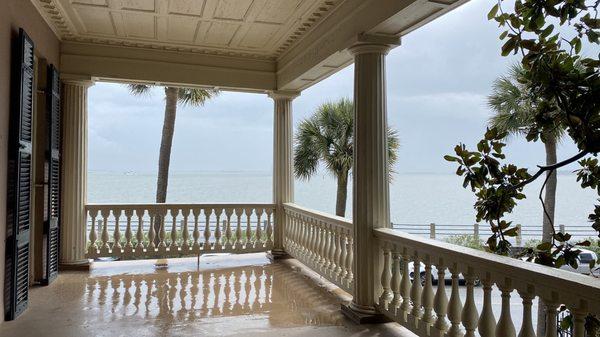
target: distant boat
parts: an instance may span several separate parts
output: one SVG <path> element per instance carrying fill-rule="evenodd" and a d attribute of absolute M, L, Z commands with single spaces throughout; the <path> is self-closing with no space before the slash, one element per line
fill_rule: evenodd
<path fill-rule="evenodd" d="M 128 172 L 124 172 L 124 175 L 128 176 L 132 176 L 136 174 L 135 171 L 126 171 Z"/>

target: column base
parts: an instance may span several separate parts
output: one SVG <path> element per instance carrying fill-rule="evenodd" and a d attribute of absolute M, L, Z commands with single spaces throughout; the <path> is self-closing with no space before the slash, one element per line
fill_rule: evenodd
<path fill-rule="evenodd" d="M 267 253 L 267 258 L 272 261 L 292 258 L 288 253 L 281 249 L 274 249 L 268 252 Z"/>
<path fill-rule="evenodd" d="M 93 260 L 89 259 L 85 259 L 83 260 L 75 261 L 63 262 L 59 262 L 59 271 L 65 271 L 69 270 L 73 271 L 88 271 L 91 269 L 91 265 L 93 261 Z"/>
<path fill-rule="evenodd" d="M 374 324 L 391 322 L 391 320 L 384 315 L 376 311 L 375 308 L 358 308 L 353 302 L 349 304 L 342 304 L 341 308 L 342 314 L 348 318 L 356 324 Z"/>

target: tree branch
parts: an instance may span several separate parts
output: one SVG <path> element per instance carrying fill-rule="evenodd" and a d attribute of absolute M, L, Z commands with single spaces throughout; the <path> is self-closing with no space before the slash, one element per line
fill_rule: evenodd
<path fill-rule="evenodd" d="M 582 158 L 590 152 L 587 151 L 582 151 L 572 157 L 555 164 L 546 166 L 538 166 L 539 170 L 530 178 L 514 186 L 514 188 L 521 188 L 530 183 L 534 181 L 541 176 L 544 172 L 554 170 L 572 163 Z"/>

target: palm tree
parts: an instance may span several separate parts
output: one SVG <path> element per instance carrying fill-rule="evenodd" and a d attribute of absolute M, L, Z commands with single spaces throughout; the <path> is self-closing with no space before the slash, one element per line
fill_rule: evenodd
<path fill-rule="evenodd" d="M 295 143 L 294 166 L 295 175 L 299 178 L 307 180 L 317 172 L 320 160 L 324 163 L 326 168 L 334 175 L 337 180 L 336 215 L 345 217 L 347 194 L 348 177 L 353 165 L 353 141 L 354 109 L 353 102 L 348 98 L 322 104 L 310 118 L 303 120 L 299 125 Z M 397 159 L 397 150 L 400 144 L 395 130 L 388 129 L 388 164 L 391 175 L 393 165 Z"/>
<path fill-rule="evenodd" d="M 219 94 L 218 90 L 212 89 L 188 88 L 181 88 L 168 86 L 164 87 L 165 95 L 165 111 L 159 156 L 156 198 L 156 203 L 166 203 L 171 150 L 175 124 L 177 105 L 179 103 L 192 106 L 202 106 L 205 102 Z M 148 94 L 153 86 L 142 84 L 129 84 L 128 87 L 131 93 L 135 95 L 141 95 Z"/>
<path fill-rule="evenodd" d="M 488 98 L 488 105 L 495 112 L 489 121 L 489 125 L 514 136 L 525 136 L 535 122 L 536 109 L 541 100 L 529 94 L 529 83 L 524 76 L 522 65 L 518 64 L 511 67 L 507 76 L 501 77 L 494 82 L 492 93 Z M 556 197 L 557 178 L 555 171 L 549 171 L 546 178 L 542 230 L 542 242 L 552 242 Z M 557 161 L 557 144 L 564 133 L 564 124 L 557 123 L 544 131 L 540 137 L 545 146 L 546 160 L 546 165 L 554 165 Z M 540 301 L 538 311 L 537 336 L 544 335 L 546 317 L 544 311 L 545 304 Z"/>
<path fill-rule="evenodd" d="M 493 85 L 492 93 L 488 98 L 488 105 L 495 112 L 489 121 L 489 126 L 495 127 L 501 131 L 514 136 L 526 136 L 530 128 L 534 126 L 536 109 L 542 100 L 529 94 L 529 82 L 523 77 L 524 71 L 521 65 L 517 64 L 511 67 L 507 76 L 502 77 L 496 80 Z M 555 208 L 557 179 L 555 171 L 549 171 L 545 188 L 542 235 L 542 242 L 548 242 L 552 241 Z M 557 161 L 557 144 L 564 133 L 564 125 L 558 124 L 543 131 L 541 139 L 545 146 L 546 160 L 546 165 L 554 165 Z"/>

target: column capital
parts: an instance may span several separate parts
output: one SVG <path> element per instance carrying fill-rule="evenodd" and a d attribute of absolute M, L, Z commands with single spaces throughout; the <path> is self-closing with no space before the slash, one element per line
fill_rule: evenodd
<path fill-rule="evenodd" d="M 347 49 L 351 54 L 356 56 L 356 55 L 372 53 L 387 54 L 391 48 L 400 45 L 401 41 L 400 36 L 390 35 L 375 35 L 359 34 L 353 42 L 353 44 Z"/>
<path fill-rule="evenodd" d="M 273 90 L 275 91 L 270 91 L 267 93 L 269 97 L 275 100 L 278 99 L 287 99 L 292 100 L 297 97 L 300 96 L 300 92 L 296 91 L 278 90 Z"/>
<path fill-rule="evenodd" d="M 64 84 L 79 86 L 89 87 L 94 85 L 95 83 L 94 79 L 93 78 L 89 76 L 70 74 L 61 74 L 61 82 Z"/>

